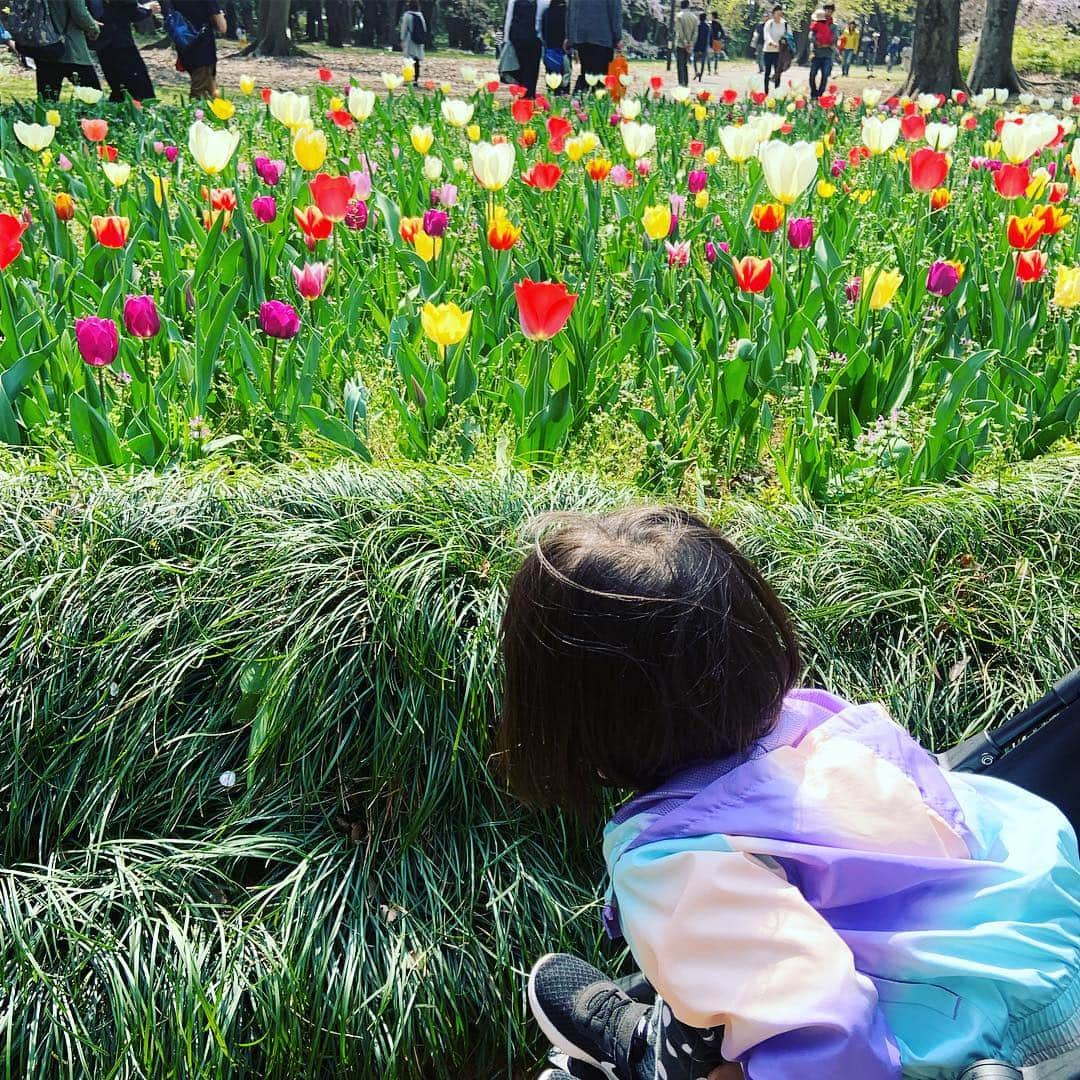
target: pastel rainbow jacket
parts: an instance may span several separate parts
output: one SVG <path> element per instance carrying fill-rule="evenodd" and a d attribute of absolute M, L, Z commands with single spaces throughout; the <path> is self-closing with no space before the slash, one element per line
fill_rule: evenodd
<path fill-rule="evenodd" d="M 724 1057 L 742 1063 L 748 1080 L 946 1078 L 983 1056 L 1025 1064 L 1055 1056 L 1080 1042 L 1080 863 L 1073 829 L 1054 806 L 1002 780 L 947 772 L 876 704 L 852 705 L 823 690 L 795 690 L 786 698 L 775 730 L 741 756 L 692 768 L 623 807 L 606 828 L 604 848 L 611 886 L 604 917 L 610 933 L 624 936 L 638 964 L 679 1020 L 698 1029 L 724 1025 Z"/>

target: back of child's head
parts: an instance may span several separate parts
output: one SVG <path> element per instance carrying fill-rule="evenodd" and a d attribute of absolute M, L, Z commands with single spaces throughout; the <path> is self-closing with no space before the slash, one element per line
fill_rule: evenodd
<path fill-rule="evenodd" d="M 602 786 L 648 790 L 690 764 L 741 752 L 771 729 L 782 700 L 800 675 L 799 649 L 786 610 L 756 569 L 716 530 L 686 511 L 664 508 L 635 508 L 601 515 L 550 516 L 539 523 L 539 538 L 511 583 L 502 628 L 505 689 L 496 760 L 513 793 L 526 802 L 589 811 L 597 807 Z"/>

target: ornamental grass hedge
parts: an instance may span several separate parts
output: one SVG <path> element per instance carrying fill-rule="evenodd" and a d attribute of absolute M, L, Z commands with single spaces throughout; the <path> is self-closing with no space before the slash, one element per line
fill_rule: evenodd
<path fill-rule="evenodd" d="M 552 948 L 602 952 L 595 900 L 602 875 L 595 836 L 558 816 L 522 810 L 503 796 L 488 771 L 489 735 L 498 707 L 496 630 L 502 590 L 521 552 L 523 524 L 536 512 L 559 507 L 604 508 L 630 497 L 574 475 L 532 484 L 515 474 L 475 479 L 444 471 L 390 472 L 339 465 L 319 471 L 144 477 L 130 481 L 16 468 L 0 475 L 0 847 L 0 1054 L 6 1075 L 33 1077 L 506 1077 L 526 1074 L 539 1050 L 523 1021 L 522 975 L 534 955 Z M 1054 456 L 1005 476 L 957 487 L 891 494 L 843 511 L 734 502 L 707 510 L 763 565 L 795 612 L 815 679 L 851 696 L 883 698 L 900 720 L 937 748 L 1026 702 L 1077 661 L 1080 605 L 1080 457 Z"/>

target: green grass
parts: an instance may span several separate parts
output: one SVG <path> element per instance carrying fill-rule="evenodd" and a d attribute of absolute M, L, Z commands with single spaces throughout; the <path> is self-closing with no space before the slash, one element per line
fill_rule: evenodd
<path fill-rule="evenodd" d="M 1080 78 L 1080 32 L 1065 26 L 1024 26 L 1018 25 L 1015 32 L 1013 48 L 1013 61 L 1018 73 L 1054 75 L 1066 78 Z M 959 53 L 962 70 L 968 71 L 975 58 L 976 46 L 972 43 L 963 47 Z"/>
<path fill-rule="evenodd" d="M 521 976 L 532 957 L 553 946 L 598 953 L 596 841 L 554 816 L 526 813 L 501 796 L 485 768 L 497 702 L 495 634 L 502 589 L 519 556 L 521 524 L 544 508 L 613 506 L 625 497 L 574 475 L 532 487 L 519 477 L 467 478 L 447 472 L 382 472 L 341 466 L 314 472 L 145 477 L 129 482 L 20 469 L 0 474 L 0 807 L 0 1009 L 0 1059 L 6 1076 L 57 1077 L 506 1077 L 533 1064 L 522 1018 Z M 1051 456 L 999 481 L 888 496 L 846 512 L 730 503 L 716 515 L 768 572 L 794 611 L 817 679 L 846 694 L 883 697 L 900 720 L 938 746 L 1030 699 L 1076 661 L 1080 636 L 1080 457 Z M 238 774 L 231 791 L 218 782 L 226 769 Z"/>

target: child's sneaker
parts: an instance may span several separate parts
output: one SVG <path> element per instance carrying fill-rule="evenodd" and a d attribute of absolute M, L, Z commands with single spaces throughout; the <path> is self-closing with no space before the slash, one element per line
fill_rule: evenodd
<path fill-rule="evenodd" d="M 630 1075 L 632 1065 L 644 1054 L 646 1047 L 643 1019 L 650 1013 L 649 1007 L 634 1001 L 596 968 L 569 954 L 549 954 L 536 962 L 528 979 L 528 998 L 531 1011 L 544 1034 L 553 1045 L 575 1059 L 600 1069 L 609 1080 Z"/>
<path fill-rule="evenodd" d="M 565 1080 L 565 1076 L 569 1076 L 573 1080 L 607 1080 L 606 1074 L 601 1070 L 587 1063 L 570 1058 L 567 1054 L 553 1049 L 548 1055 L 549 1069 L 547 1073 L 540 1074 L 548 1080 Z"/>

